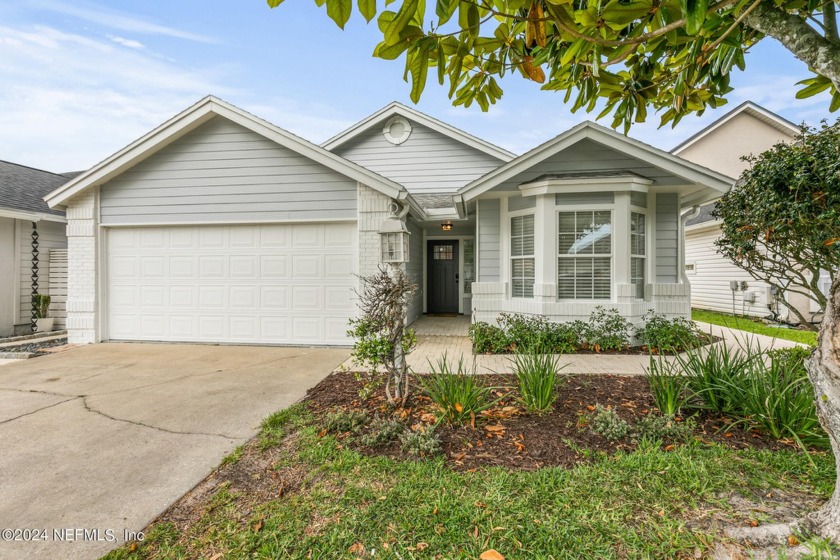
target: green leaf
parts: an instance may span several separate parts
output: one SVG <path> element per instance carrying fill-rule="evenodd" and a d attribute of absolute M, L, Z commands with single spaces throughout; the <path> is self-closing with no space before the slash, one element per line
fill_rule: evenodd
<path fill-rule="evenodd" d="M 386 60 L 396 60 L 402 53 L 406 51 L 409 46 L 409 43 L 405 41 L 400 42 L 395 45 L 388 45 L 383 41 L 377 45 L 373 52 L 373 56 Z"/>
<path fill-rule="evenodd" d="M 359 10 L 362 15 L 366 20 L 368 22 L 372 21 L 376 14 L 376 0 L 357 0 Z"/>
<path fill-rule="evenodd" d="M 393 45 L 400 41 L 400 32 L 409 24 L 417 9 L 418 4 L 418 0 L 405 0 L 392 21 L 386 26 L 383 32 L 386 43 Z"/>
<path fill-rule="evenodd" d="M 685 31 L 690 35 L 696 35 L 701 29 L 706 17 L 706 12 L 709 6 L 709 0 L 680 0 L 680 4 L 682 16 L 686 21 Z"/>
<path fill-rule="evenodd" d="M 809 79 L 798 82 L 798 84 L 807 85 L 806 87 L 796 93 L 796 99 L 802 99 L 807 98 L 822 92 L 829 88 L 832 84 L 827 78 L 821 77 L 817 77 L 815 78 Z"/>
<path fill-rule="evenodd" d="M 267 0 L 267 3 L 269 7 L 273 9 L 274 8 L 278 7 L 283 1 L 284 0 Z"/>
<path fill-rule="evenodd" d="M 425 86 L 428 68 L 428 57 L 426 52 L 418 49 L 410 53 L 407 61 L 408 69 L 411 74 L 411 85 L 410 98 L 415 103 L 419 102 L 420 97 Z"/>
<path fill-rule="evenodd" d="M 352 12 L 352 0 L 326 0 L 327 10 L 328 16 L 343 30 Z"/>
<path fill-rule="evenodd" d="M 450 20 L 460 0 L 437 0 L 436 5 L 435 12 L 439 19 L 438 25 L 443 25 Z"/>

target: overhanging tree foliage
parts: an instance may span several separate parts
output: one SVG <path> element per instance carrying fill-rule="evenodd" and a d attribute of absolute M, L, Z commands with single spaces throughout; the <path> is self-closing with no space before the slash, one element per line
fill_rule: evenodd
<path fill-rule="evenodd" d="M 384 0 L 384 7 L 375 0 L 356 0 L 359 12 L 369 22 L 376 18 L 384 39 L 375 47 L 374 56 L 391 60 L 405 55 L 405 79 L 411 81 L 411 99 L 417 103 L 431 70 L 441 84 L 449 82 L 449 94 L 455 105 L 469 106 L 475 101 L 484 111 L 503 95 L 497 79 L 513 73 L 543 85 L 543 89 L 564 92 L 567 103 L 574 97 L 572 109 L 594 110 L 599 101 L 605 102 L 600 116 L 612 114 L 614 128 L 646 120 L 648 107 L 662 111 L 661 124 L 676 124 L 687 114 L 726 104 L 725 95 L 731 91 L 730 72 L 734 67 L 744 69 L 746 51 L 767 35 L 776 39 L 809 67 L 814 76 L 802 82 L 801 98 L 828 90 L 832 94 L 830 110 L 840 109 L 840 43 L 836 21 L 837 0 L 436 0 L 433 10 L 424 0 Z M 353 0 L 315 0 L 342 29 L 353 12 Z M 272 8 L 284 0 L 266 0 Z"/>
<path fill-rule="evenodd" d="M 722 220 L 722 235 L 716 242 L 719 252 L 758 280 L 782 287 L 786 293 L 800 294 L 813 300 L 825 311 L 827 299 L 818 286 L 820 270 L 826 270 L 833 282 L 840 267 L 840 119 L 833 125 L 823 124 L 820 129 L 805 128 L 793 143 L 777 145 L 762 154 L 744 158 L 752 165 L 743 173 L 739 182 L 718 203 L 713 215 Z M 788 306 L 805 325 L 809 320 L 796 307 Z"/>

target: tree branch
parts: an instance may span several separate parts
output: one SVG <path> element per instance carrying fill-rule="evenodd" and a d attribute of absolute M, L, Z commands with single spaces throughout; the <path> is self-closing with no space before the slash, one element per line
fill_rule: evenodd
<path fill-rule="evenodd" d="M 840 35 L 838 35 L 838 28 L 836 16 L 836 9 L 835 0 L 827 0 L 824 6 L 823 15 L 823 25 L 826 34 L 826 38 L 833 43 L 836 44 L 840 43 Z"/>
<path fill-rule="evenodd" d="M 832 81 L 836 88 L 840 89 L 840 44 L 833 43 L 808 24 L 803 18 L 774 8 L 771 2 L 764 1 L 746 18 L 745 23 L 751 28 L 777 40 L 796 57 L 807 64 L 816 73 L 824 76 Z"/>

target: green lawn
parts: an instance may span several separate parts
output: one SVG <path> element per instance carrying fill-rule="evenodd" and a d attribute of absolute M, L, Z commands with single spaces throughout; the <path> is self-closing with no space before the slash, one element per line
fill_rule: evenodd
<path fill-rule="evenodd" d="M 464 473 L 454 472 L 440 460 L 400 461 L 360 455 L 332 436 L 319 437 L 320 429 L 300 404 L 272 418 L 260 438 L 230 460 L 227 469 L 248 462 L 248 453 L 267 453 L 283 445 L 276 467 L 279 473 L 294 472 L 301 485 L 285 494 L 257 500 L 225 484 L 200 507 L 200 517 L 183 532 L 175 524 L 156 524 L 133 552 L 126 546 L 108 555 L 108 560 L 198 558 L 276 558 L 475 558 L 491 547 L 509 558 L 665 558 L 705 556 L 721 537 L 711 521 L 722 520 L 743 526 L 751 514 L 760 522 L 770 522 L 766 514 L 734 512 L 727 497 L 733 491 L 761 502 L 769 494 L 795 495 L 821 499 L 828 497 L 834 486 L 834 461 L 829 454 L 806 455 L 800 452 L 739 451 L 697 443 L 666 452 L 651 444 L 631 453 L 594 457 L 590 464 L 571 469 L 547 468 L 532 472 L 514 472 L 496 468 Z"/>
<path fill-rule="evenodd" d="M 781 328 L 769 326 L 758 320 L 745 317 L 738 317 L 731 315 L 712 311 L 697 309 L 692 309 L 692 319 L 698 321 L 773 337 L 816 346 L 817 333 L 809 331 Z"/>

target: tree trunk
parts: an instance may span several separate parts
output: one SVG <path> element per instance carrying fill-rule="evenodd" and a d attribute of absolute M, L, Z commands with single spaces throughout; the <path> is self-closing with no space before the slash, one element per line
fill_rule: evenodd
<path fill-rule="evenodd" d="M 838 475 L 840 479 L 840 276 L 833 282 L 830 292 L 816 350 L 807 363 L 807 371 L 815 391 L 818 416 L 830 439 Z M 832 498 L 818 510 L 807 517 L 806 522 L 815 533 L 840 544 L 840 486 L 836 486 Z"/>
<path fill-rule="evenodd" d="M 764 0 L 747 16 L 745 23 L 750 27 L 762 33 L 779 41 L 783 46 L 817 73 L 831 80 L 837 89 L 840 89 L 840 45 L 832 42 L 824 37 L 802 17 L 796 14 L 785 12 L 774 7 L 773 2 Z"/>

